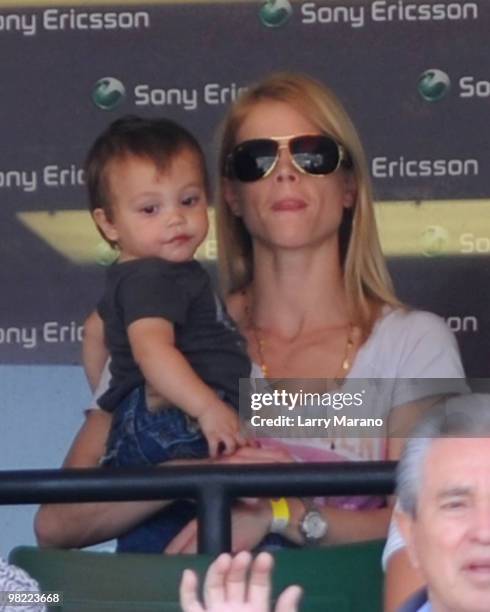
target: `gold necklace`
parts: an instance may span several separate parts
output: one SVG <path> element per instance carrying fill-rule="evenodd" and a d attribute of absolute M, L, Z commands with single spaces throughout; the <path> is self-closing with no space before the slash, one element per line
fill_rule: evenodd
<path fill-rule="evenodd" d="M 259 334 L 258 328 L 254 325 L 251 319 L 249 322 L 253 332 L 255 341 L 257 346 L 260 363 L 260 367 L 264 378 L 268 378 L 269 370 L 268 372 L 268 367 L 265 361 L 264 354 L 264 345 L 265 343 L 263 338 Z"/>
<path fill-rule="evenodd" d="M 251 328 L 257 347 L 258 354 L 260 362 L 260 367 L 264 378 L 269 378 L 269 368 L 265 359 L 265 341 L 260 334 L 260 328 L 254 322 L 250 305 L 250 299 L 245 289 L 242 293 L 245 299 L 245 313 L 248 326 Z M 347 326 L 348 330 L 346 343 L 339 370 L 333 379 L 339 386 L 344 379 L 352 364 L 351 360 L 354 343 L 353 335 L 354 327 L 350 321 Z"/>

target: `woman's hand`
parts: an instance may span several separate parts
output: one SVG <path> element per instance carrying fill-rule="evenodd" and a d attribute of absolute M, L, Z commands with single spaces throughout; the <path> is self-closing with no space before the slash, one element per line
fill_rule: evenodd
<path fill-rule="evenodd" d="M 270 608 L 271 584 L 271 575 L 273 564 L 273 557 L 267 553 L 260 553 L 253 562 L 250 553 L 242 552 L 233 558 L 227 554 L 222 554 L 209 566 L 204 583 L 204 608 L 198 597 L 198 578 L 192 570 L 184 570 L 180 586 L 180 602 L 184 612 L 269 612 Z M 280 595 L 274 612 L 296 612 L 301 594 L 301 589 L 297 586 L 290 586 Z M 247 585 L 247 573 L 251 563 L 250 577 Z"/>
<path fill-rule="evenodd" d="M 250 502 L 241 501 L 232 508 L 232 548 L 233 552 L 251 550 L 268 534 L 272 518 L 271 509 L 268 500 L 261 499 Z M 172 540 L 165 550 L 165 554 L 193 554 L 197 552 L 197 520 L 193 520 Z"/>

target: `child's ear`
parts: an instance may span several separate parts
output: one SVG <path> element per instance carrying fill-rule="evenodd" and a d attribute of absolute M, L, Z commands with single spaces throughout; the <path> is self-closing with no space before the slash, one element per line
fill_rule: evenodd
<path fill-rule="evenodd" d="M 234 215 L 240 217 L 241 215 L 241 207 L 239 198 L 234 184 L 230 179 L 224 178 L 222 184 L 222 191 L 224 199 L 231 211 Z"/>
<path fill-rule="evenodd" d="M 107 217 L 105 210 L 101 208 L 97 208 L 92 211 L 92 216 L 95 222 L 100 230 L 107 239 L 116 244 L 118 240 L 118 232 L 115 226 L 112 221 Z"/>

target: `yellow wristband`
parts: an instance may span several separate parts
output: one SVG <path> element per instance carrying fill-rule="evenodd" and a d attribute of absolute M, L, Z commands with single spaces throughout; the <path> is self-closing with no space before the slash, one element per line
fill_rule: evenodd
<path fill-rule="evenodd" d="M 288 503 L 285 498 L 281 498 L 277 499 L 270 499 L 272 514 L 272 520 L 270 528 L 270 533 L 283 533 L 289 524 L 290 520 L 290 511 Z"/>

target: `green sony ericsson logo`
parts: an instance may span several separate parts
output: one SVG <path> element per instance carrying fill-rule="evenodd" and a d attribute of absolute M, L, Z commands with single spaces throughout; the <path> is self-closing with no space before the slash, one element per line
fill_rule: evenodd
<path fill-rule="evenodd" d="M 430 225 L 423 230 L 420 236 L 421 249 L 423 254 L 428 257 L 437 257 L 445 254 L 449 245 L 450 237 L 447 229 L 439 225 Z"/>
<path fill-rule="evenodd" d="M 293 10 L 289 0 L 267 0 L 260 10 L 259 15 L 262 24 L 268 27 L 281 27 L 288 21 L 292 14 Z"/>
<path fill-rule="evenodd" d="M 97 107 L 104 110 L 114 110 L 122 101 L 126 94 L 125 88 L 123 83 L 117 79 L 112 77 L 105 77 L 98 80 L 93 89 L 92 94 L 92 100 Z"/>
<path fill-rule="evenodd" d="M 419 93 L 423 99 L 429 102 L 437 102 L 446 96 L 449 91 L 451 85 L 449 76 L 441 70 L 437 69 L 428 69 L 421 74 L 418 81 L 418 89 Z"/>
<path fill-rule="evenodd" d="M 97 245 L 95 251 L 95 259 L 97 263 L 102 266 L 108 266 L 112 264 L 118 257 L 119 253 L 117 249 L 112 247 L 106 242 L 101 240 Z"/>

